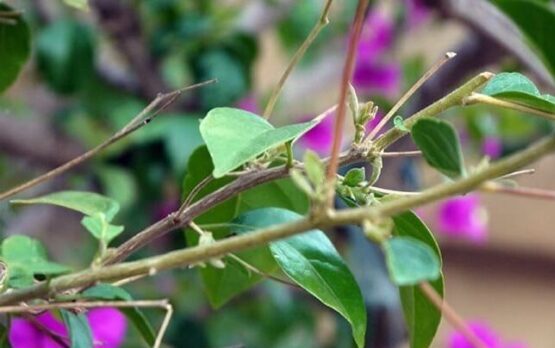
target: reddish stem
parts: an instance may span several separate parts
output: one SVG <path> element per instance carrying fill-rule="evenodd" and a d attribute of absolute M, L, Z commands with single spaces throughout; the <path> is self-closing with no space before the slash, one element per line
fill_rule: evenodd
<path fill-rule="evenodd" d="M 346 108 L 346 100 L 350 81 L 353 73 L 358 43 L 361 35 L 366 9 L 368 5 L 368 0 L 359 0 L 358 3 L 352 31 L 349 39 L 347 55 L 343 70 L 341 86 L 334 128 L 334 135 L 330 159 L 327 171 L 327 179 L 331 188 L 333 188 L 336 177 L 336 173 L 338 169 L 338 161 L 340 152 L 340 148 L 345 120 Z M 334 190 L 330 188 L 330 204 Z"/>

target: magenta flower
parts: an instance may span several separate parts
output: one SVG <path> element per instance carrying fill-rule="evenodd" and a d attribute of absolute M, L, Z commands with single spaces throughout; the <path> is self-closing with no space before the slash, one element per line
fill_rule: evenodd
<path fill-rule="evenodd" d="M 502 153 L 503 149 L 503 144 L 501 140 L 497 137 L 492 136 L 488 136 L 483 139 L 482 144 L 482 151 L 484 155 L 486 155 L 492 159 L 495 159 L 500 157 Z"/>
<path fill-rule="evenodd" d="M 466 239 L 473 242 L 480 243 L 485 242 L 487 235 L 487 213 L 484 208 L 480 203 L 479 196 L 471 193 L 466 195 L 448 199 L 440 204 L 438 209 L 437 222 L 439 232 L 451 237 Z"/>
<path fill-rule="evenodd" d="M 522 343 L 511 343 L 503 342 L 502 340 L 490 327 L 483 323 L 478 322 L 469 323 L 469 327 L 475 334 L 485 345 L 488 348 L 526 348 L 526 345 Z M 466 339 L 464 335 L 456 331 L 450 334 L 447 347 L 450 348 L 474 348 L 474 346 Z"/>
<path fill-rule="evenodd" d="M 9 336 L 9 341 L 12 348 L 64 348 L 52 338 L 53 334 L 63 339 L 68 343 L 68 335 L 65 326 L 62 322 L 55 318 L 51 312 L 45 312 L 34 317 L 41 327 L 31 321 L 21 318 L 16 318 L 11 321 Z M 120 347 L 124 340 L 127 326 L 125 318 L 117 309 L 111 308 L 98 308 L 87 311 L 87 316 L 93 336 L 95 347 L 108 348 L 116 348 Z M 52 334 L 47 334 L 45 330 L 50 331 Z"/>
<path fill-rule="evenodd" d="M 357 55 L 356 64 L 353 77 L 353 84 L 357 89 L 367 93 L 377 92 L 390 97 L 394 97 L 398 92 L 400 87 L 401 73 L 401 69 L 399 65 L 395 63 L 388 63 L 384 62 L 381 56 L 385 51 L 391 47 L 393 39 L 393 25 L 389 19 L 379 12 L 375 11 L 369 15 L 366 21 L 357 50 Z"/>
<path fill-rule="evenodd" d="M 405 0 L 405 6 L 407 13 L 407 23 L 409 28 L 413 28 L 419 25 L 423 22 L 428 18 L 430 13 L 430 9 L 424 4 L 424 0 Z"/>
<path fill-rule="evenodd" d="M 334 121 L 335 113 L 331 113 L 318 124 L 302 136 L 298 141 L 298 145 L 305 149 L 309 149 L 317 153 L 321 156 L 327 155 L 330 151 L 332 145 L 333 139 Z M 314 117 L 303 117 L 301 120 L 306 121 L 310 120 Z"/>

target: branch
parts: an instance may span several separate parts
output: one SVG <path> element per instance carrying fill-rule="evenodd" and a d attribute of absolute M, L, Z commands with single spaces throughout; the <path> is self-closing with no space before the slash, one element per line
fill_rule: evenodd
<path fill-rule="evenodd" d="M 523 151 L 503 159 L 480 171 L 474 173 L 458 181 L 445 183 L 424 191 L 419 195 L 401 198 L 383 203 L 377 206 L 363 207 L 331 212 L 327 215 L 318 217 L 305 217 L 293 222 L 273 226 L 250 233 L 227 238 L 208 245 L 199 246 L 175 251 L 162 255 L 131 262 L 127 262 L 95 269 L 89 269 L 79 272 L 54 278 L 47 282 L 43 282 L 27 288 L 16 290 L 0 295 L 0 306 L 45 296 L 69 289 L 86 286 L 99 281 L 108 281 L 146 274 L 155 275 L 158 271 L 185 266 L 206 261 L 212 258 L 222 257 L 228 254 L 261 245 L 307 231 L 316 228 L 325 228 L 347 224 L 357 224 L 364 220 L 388 217 L 419 206 L 436 201 L 448 196 L 466 193 L 473 190 L 485 181 L 508 174 L 526 165 L 555 150 L 555 135 L 539 141 Z"/>
<path fill-rule="evenodd" d="M 551 121 L 555 121 L 555 114 L 546 112 L 515 103 L 503 100 L 486 95 L 478 93 L 473 93 L 464 99 L 464 103 L 467 105 L 482 104 L 505 108 L 514 110 L 539 116 L 543 118 Z"/>
<path fill-rule="evenodd" d="M 175 101 L 181 94 L 188 90 L 203 86 L 207 84 L 215 82 L 215 80 L 208 81 L 193 85 L 165 94 L 160 94 L 144 109 L 119 131 L 109 138 L 94 148 L 56 168 L 36 178 L 0 194 L 0 201 L 53 178 L 63 173 L 88 160 L 101 151 L 152 121 L 155 117 L 169 105 Z"/>
<path fill-rule="evenodd" d="M 333 141 L 330 160 L 327 169 L 327 176 L 326 176 L 328 188 L 328 206 L 331 206 L 335 189 L 336 174 L 339 166 L 339 157 L 342 140 L 347 104 L 347 97 L 350 83 L 354 69 L 358 43 L 359 43 L 364 23 L 364 19 L 368 2 L 367 0 L 359 0 L 357 7 L 354 22 L 353 20 L 352 32 L 349 38 L 348 48 L 343 70 L 339 98 L 335 120 Z"/>

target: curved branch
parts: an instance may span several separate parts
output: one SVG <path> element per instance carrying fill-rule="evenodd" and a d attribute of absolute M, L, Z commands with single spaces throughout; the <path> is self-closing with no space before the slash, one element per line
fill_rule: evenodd
<path fill-rule="evenodd" d="M 324 228 L 347 224 L 360 223 L 365 220 L 391 216 L 421 205 L 433 202 L 448 196 L 466 193 L 474 189 L 484 182 L 510 173 L 526 165 L 555 150 L 555 136 L 551 136 L 537 142 L 525 150 L 501 160 L 482 170 L 474 173 L 458 181 L 445 183 L 429 189 L 418 195 L 385 202 L 377 206 L 363 207 L 331 212 L 327 216 L 311 217 L 305 217 L 293 222 L 272 226 L 252 233 L 244 234 L 220 240 L 208 245 L 203 245 L 175 251 L 159 256 L 152 257 L 137 261 L 127 262 L 95 269 L 89 269 L 75 273 L 58 277 L 24 289 L 16 290 L 0 295 L 0 306 L 45 296 L 61 291 L 85 286 L 98 281 L 107 281 L 145 274 L 153 275 L 160 271 L 189 265 L 205 261 L 215 257 L 222 257 L 229 253 L 243 250 L 284 238 L 316 228 Z"/>

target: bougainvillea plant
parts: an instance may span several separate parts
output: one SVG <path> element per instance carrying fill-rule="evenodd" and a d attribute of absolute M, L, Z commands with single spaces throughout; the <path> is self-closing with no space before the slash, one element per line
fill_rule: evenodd
<path fill-rule="evenodd" d="M 9 235 L 0 244 L 0 313 L 9 314 L 0 331 L 0 346 L 27 347 L 120 347 L 128 325 L 135 326 L 148 346 L 161 347 L 174 307 L 166 300 L 134 299 L 123 285 L 172 269 L 200 273 L 208 301 L 217 309 L 265 279 L 300 289 L 338 313 L 348 323 L 355 346 L 364 348 L 368 321 L 362 291 L 327 230 L 335 226 L 359 225 L 367 241 L 380 248 L 391 282 L 397 287 L 412 348 L 430 347 L 443 314 L 456 331 L 450 339 L 450 347 L 509 347 L 484 325 L 468 324 L 443 300 L 444 284 L 441 254 L 434 234 L 413 211 L 426 203 L 440 202 L 438 232 L 483 241 L 487 230 L 476 191 L 508 193 L 515 189 L 506 179 L 519 173 L 520 169 L 555 150 L 555 135 L 547 136 L 504 158 L 495 137 L 485 139 L 483 152 L 489 156 L 477 164 L 464 158 L 457 130 L 441 116 L 448 110 L 459 110 L 470 105 L 486 105 L 555 120 L 555 97 L 540 91 L 531 80 L 519 73 L 480 73 L 422 109 L 403 117 L 398 114 L 401 107 L 434 73 L 457 56 L 448 52 L 393 105 L 380 111 L 378 102 L 358 99 L 378 85 L 386 85 L 385 94 L 394 95 L 398 89 L 398 67 L 380 61 L 377 50 L 390 44 L 392 26 L 376 13 L 366 17 L 368 1 L 359 0 L 349 32 L 338 101 L 320 115 L 298 123 L 276 126 L 269 121 L 280 92 L 290 72 L 327 23 L 333 0 L 328 0 L 307 39 L 302 43 L 260 116 L 255 102 L 247 97 L 235 107 L 224 107 L 213 80 L 161 94 L 106 141 L 82 155 L 41 176 L 1 193 L 0 199 L 15 206 L 41 204 L 60 206 L 81 214 L 81 225 L 97 242 L 97 251 L 87 267 L 78 270 L 51 260 L 40 241 L 25 235 Z M 142 128 L 156 127 L 159 113 L 191 89 L 213 88 L 201 96 L 204 104 L 211 106 L 198 125 L 201 145 L 183 150 L 189 152 L 180 205 L 166 204 L 157 221 L 122 241 L 118 239 L 126 228 L 116 222 L 122 206 L 116 199 L 87 191 L 60 191 L 26 199 L 12 197 L 71 170 Z M 22 13 L 0 3 L 0 91 L 13 83 L 29 55 L 29 32 Z M 383 169 L 383 158 L 416 154 L 445 180 L 415 193 L 376 186 Z M 87 30 L 79 27 L 81 40 L 73 49 L 84 52 L 81 66 L 66 66 L 72 79 L 63 79 L 64 74 L 54 69 L 47 51 L 39 49 L 39 64 L 44 64 L 52 88 L 63 94 L 78 91 L 86 76 L 82 69 L 87 69 Z M 187 246 L 153 256 L 138 256 L 137 252 L 168 233 L 184 230 Z M 206 53 L 197 63 L 201 77 L 210 77 L 209 61 L 216 62 L 231 51 L 225 48 Z M 162 309 L 165 314 L 160 328 L 154 331 L 143 311 L 149 308 Z M 59 22 L 41 34 L 41 42 L 48 42 L 48 35 L 62 35 L 73 23 Z M 411 138 L 418 152 L 394 152 L 389 148 L 404 137 Z M 346 147 L 342 129 L 351 121 L 354 135 Z M 303 154 L 294 158 L 293 144 L 299 140 Z M 511 14 L 517 1 L 500 2 Z M 67 1 L 70 5 L 87 8 L 87 1 Z M 365 23 L 378 31 L 375 37 L 363 29 Z M 341 200 L 348 207 L 337 210 L 335 202 Z M 349 165 L 350 169 L 340 174 L 339 168 Z"/>

